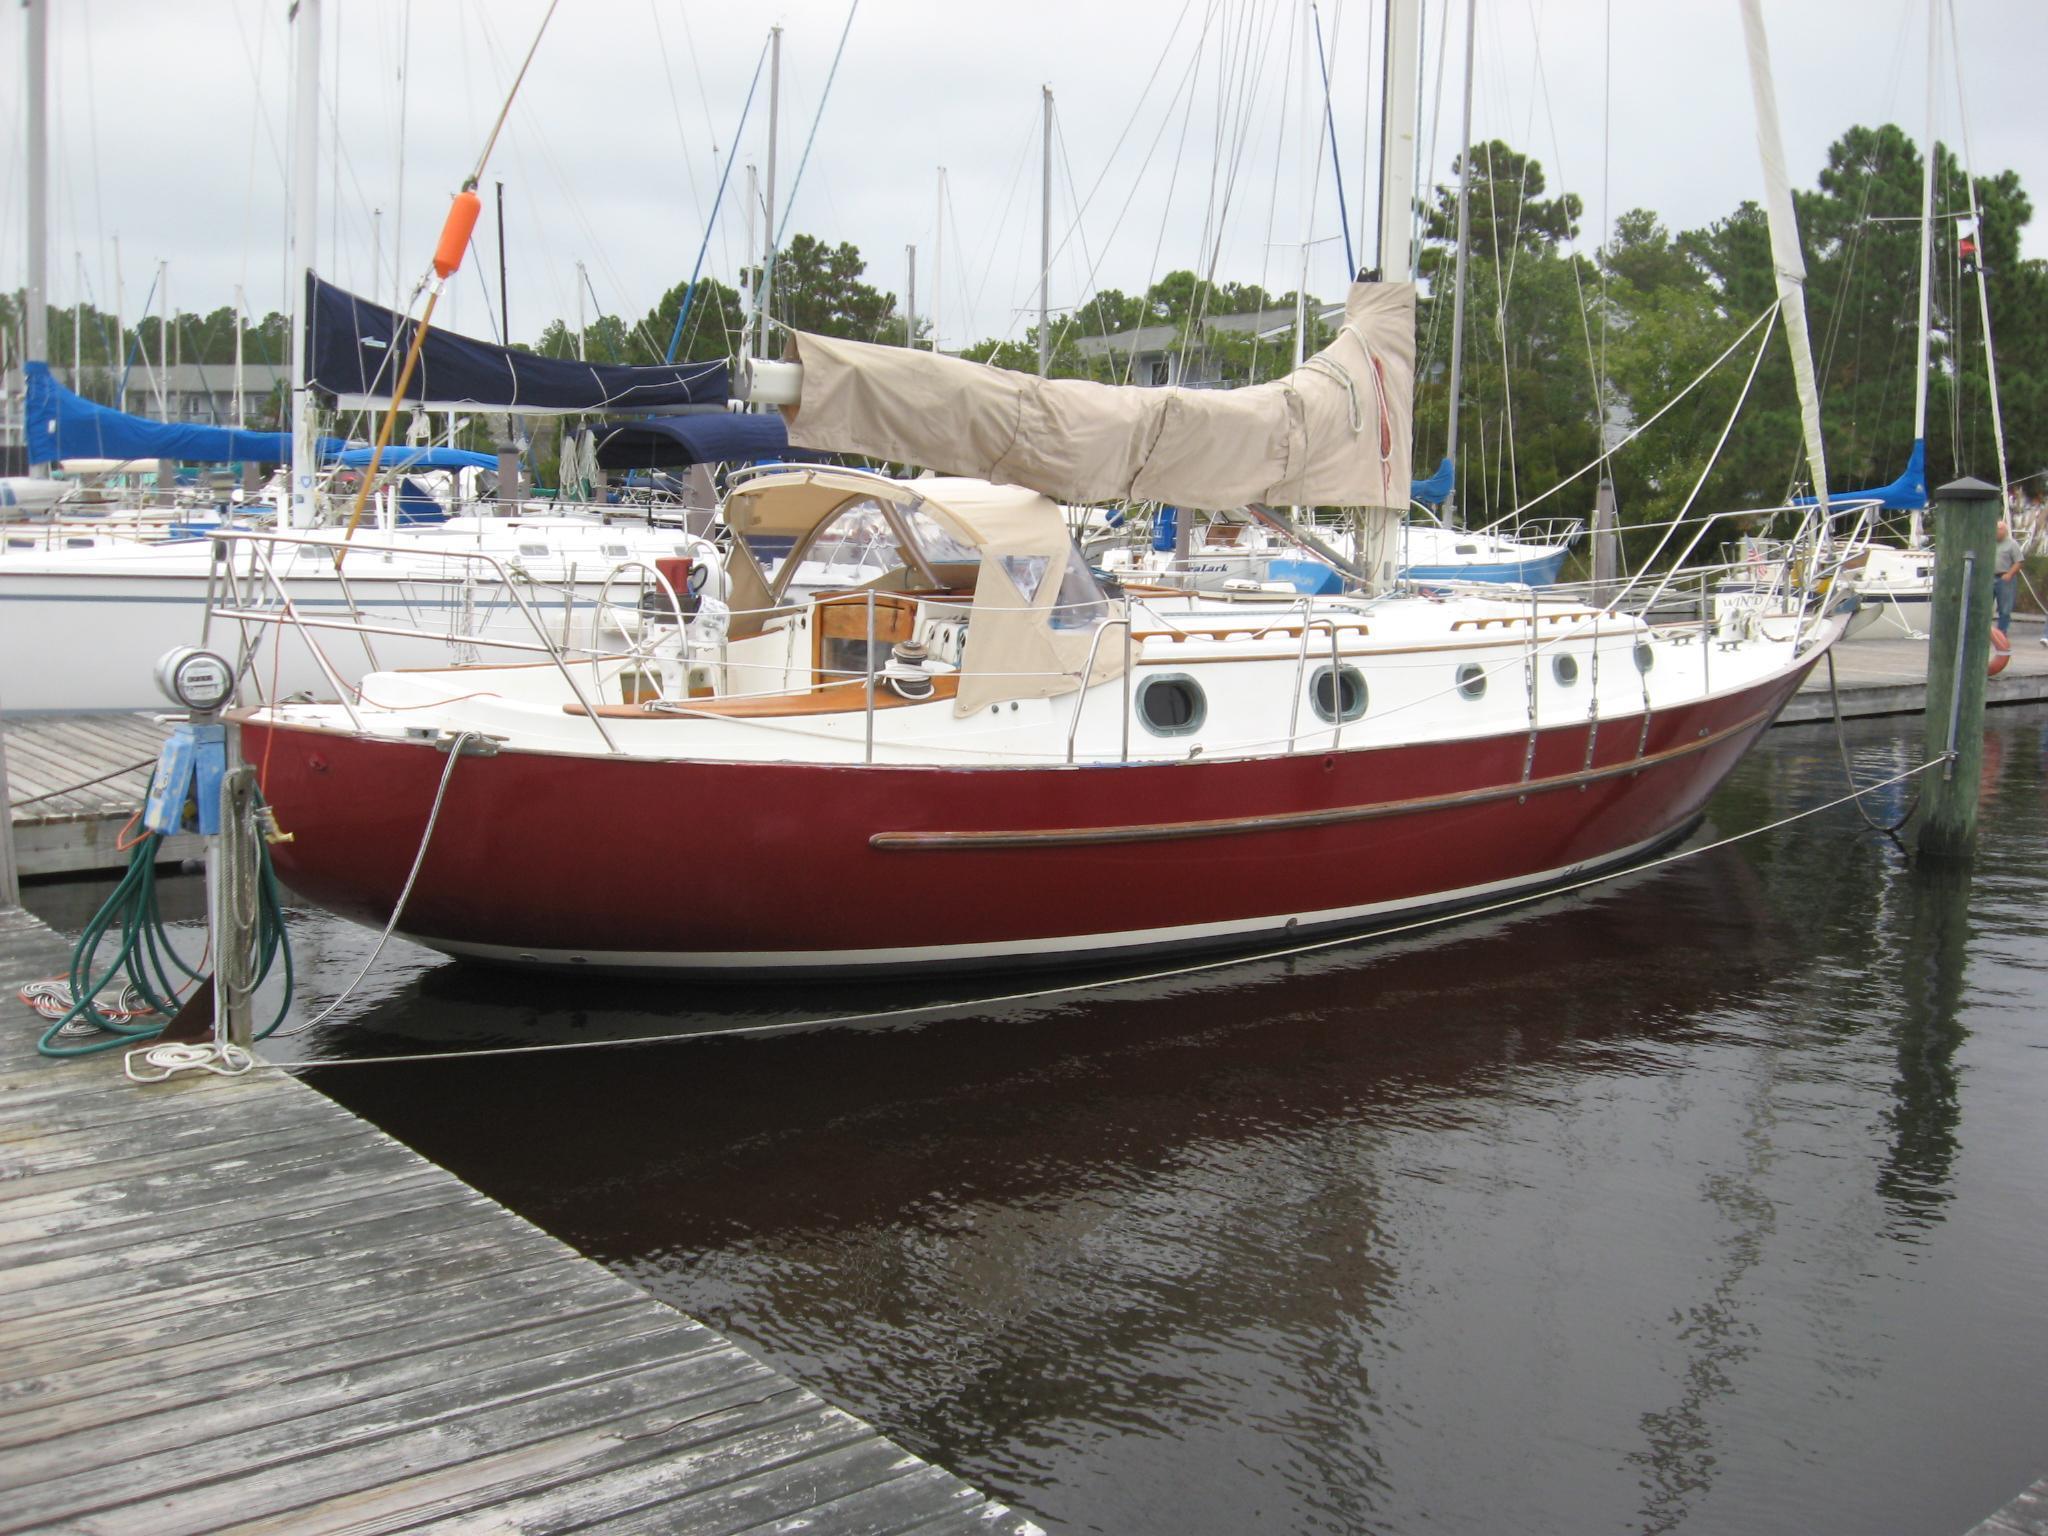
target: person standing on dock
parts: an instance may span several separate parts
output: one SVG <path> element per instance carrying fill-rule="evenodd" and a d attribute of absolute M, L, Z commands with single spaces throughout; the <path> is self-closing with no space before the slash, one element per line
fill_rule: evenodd
<path fill-rule="evenodd" d="M 2022 547 L 2012 536 L 2009 522 L 2001 518 L 1996 527 L 1996 543 L 1994 570 L 1995 627 L 2003 634 L 2009 635 L 2014 605 Z"/>

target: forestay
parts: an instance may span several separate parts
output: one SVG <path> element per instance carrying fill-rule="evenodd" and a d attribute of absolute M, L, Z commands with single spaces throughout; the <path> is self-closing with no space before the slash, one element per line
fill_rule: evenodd
<path fill-rule="evenodd" d="M 1079 380 L 1051 380 L 921 351 L 793 332 L 789 356 L 803 367 L 800 401 L 784 408 L 792 443 L 1024 486 L 1063 502 L 1096 504 L 1137 499 L 1215 511 L 1253 503 L 1405 509 L 1410 494 L 1415 290 L 1406 283 L 1353 284 L 1337 339 L 1282 380 L 1231 390 L 1114 386 Z"/>

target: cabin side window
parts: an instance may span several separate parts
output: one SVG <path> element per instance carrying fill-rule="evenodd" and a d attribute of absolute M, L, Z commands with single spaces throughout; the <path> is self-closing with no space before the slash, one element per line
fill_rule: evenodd
<path fill-rule="evenodd" d="M 1186 674 L 1170 674 L 1147 678 L 1137 689 L 1135 707 L 1141 723 L 1153 735 L 1170 736 L 1190 734 L 1200 729 L 1206 718 L 1206 700 L 1199 683 Z"/>
<path fill-rule="evenodd" d="M 1348 666 L 1333 668 L 1325 664 L 1314 673 L 1310 685 L 1310 703 L 1318 718 L 1328 723 L 1347 723 L 1361 718 L 1368 708 L 1368 692 L 1365 680 L 1356 668 Z"/>

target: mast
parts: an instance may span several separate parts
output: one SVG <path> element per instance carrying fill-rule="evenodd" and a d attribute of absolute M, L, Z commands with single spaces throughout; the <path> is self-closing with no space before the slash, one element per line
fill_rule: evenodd
<path fill-rule="evenodd" d="M 295 59 L 290 144 L 292 227 L 288 275 L 290 280 L 291 348 L 291 445 L 289 525 L 298 528 L 313 527 L 317 516 L 314 488 L 317 466 L 313 430 L 312 398 L 308 381 L 308 292 L 317 235 L 317 201 L 319 58 L 322 0 L 292 0 L 291 21 Z"/>
<path fill-rule="evenodd" d="M 1781 321 L 1791 352 L 1807 458 L 1815 499 L 1824 520 L 1829 516 L 1825 450 L 1821 432 L 1817 386 L 1807 324 L 1804 287 L 1806 275 L 1784 154 L 1767 40 L 1757 0 L 1742 0 L 1742 12 L 1757 121 L 1757 138 L 1765 183 L 1767 212 Z"/>
<path fill-rule="evenodd" d="M 756 338 L 763 356 L 769 355 L 768 331 L 771 318 L 772 284 L 778 234 L 776 227 L 776 183 L 779 116 L 779 81 L 782 26 L 771 27 L 770 87 L 765 191 L 766 197 L 765 246 L 758 300 L 760 320 Z"/>
<path fill-rule="evenodd" d="M 1048 300 L 1050 256 L 1052 163 L 1053 95 L 1049 85 L 1043 85 L 1042 90 L 1043 125 L 1041 243 L 1041 272 L 1039 292 L 1038 374 L 1042 378 L 1048 376 L 1050 357 L 1049 304 Z"/>
<path fill-rule="evenodd" d="M 26 16 L 27 198 L 27 245 L 24 301 L 25 317 L 23 361 L 48 362 L 47 269 L 48 140 L 47 135 L 47 0 L 22 0 Z M 49 464 L 30 464 L 30 474 L 39 478 L 48 476 Z"/>
<path fill-rule="evenodd" d="M 580 259 L 576 264 L 577 302 L 578 323 L 577 332 L 578 361 L 587 361 L 587 337 L 584 300 L 587 281 L 584 264 Z"/>
<path fill-rule="evenodd" d="M 1306 355 L 1307 283 L 1313 224 L 1313 206 L 1320 137 L 1319 115 L 1311 109 L 1312 85 L 1315 78 L 1313 44 L 1310 34 L 1312 21 L 1310 0 L 1301 0 L 1297 8 L 1297 26 L 1301 42 L 1301 103 L 1300 234 L 1294 329 L 1293 368 L 1300 370 Z"/>
<path fill-rule="evenodd" d="M 1379 225 L 1376 261 L 1381 278 L 1390 281 L 1411 280 L 1414 274 L 1413 209 L 1416 183 L 1415 158 L 1419 150 L 1418 119 L 1420 47 L 1419 0 L 1388 0 L 1384 36 Z"/>
<path fill-rule="evenodd" d="M 743 279 L 747 287 L 749 301 L 744 320 L 741 350 L 745 357 L 758 356 L 755 338 L 759 328 L 759 304 L 761 275 L 756 264 L 757 260 L 756 222 L 759 212 L 760 196 L 757 169 L 751 159 L 746 166 L 746 210 Z"/>
<path fill-rule="evenodd" d="M 905 347 L 914 347 L 916 256 L 916 245 L 906 244 L 906 292 L 904 308 L 906 331 Z"/>
<path fill-rule="evenodd" d="M 72 378 L 71 385 L 74 391 L 82 394 L 82 335 L 84 272 L 82 251 L 74 251 L 74 272 L 75 284 L 74 293 Z"/>
<path fill-rule="evenodd" d="M 936 354 L 940 349 L 940 326 L 943 289 L 942 285 L 943 263 L 943 235 L 946 191 L 946 168 L 941 165 L 938 169 L 931 304 L 932 324 L 931 350 Z"/>
<path fill-rule="evenodd" d="M 1460 171 L 1457 210 L 1457 222 L 1446 457 L 1453 467 L 1452 488 L 1443 505 L 1443 518 L 1448 527 L 1460 526 L 1457 492 L 1457 458 L 1462 385 L 1464 317 L 1470 237 L 1469 220 L 1471 158 L 1470 154 L 1476 30 L 1476 0 L 1467 0 L 1465 69 L 1460 144 Z"/>
<path fill-rule="evenodd" d="M 238 284 L 235 289 L 235 307 L 234 314 L 235 342 L 234 365 L 235 421 L 237 429 L 246 429 L 243 320 L 246 304 L 243 288 Z"/>
<path fill-rule="evenodd" d="M 157 357 L 151 371 L 151 386 L 159 418 L 167 418 L 167 374 L 170 360 L 168 286 L 168 259 L 160 259 L 157 282 L 159 331 Z M 148 356 L 145 348 L 144 356 L 147 364 Z"/>
<path fill-rule="evenodd" d="M 116 315 L 115 354 L 109 361 L 113 382 L 111 403 L 115 409 L 126 411 L 126 347 L 124 303 L 119 238 L 117 234 L 111 237 Z"/>
<path fill-rule="evenodd" d="M 1918 271 L 1918 343 L 1915 382 L 1914 450 L 1924 461 L 1931 360 L 1932 239 L 1935 172 L 1935 127 L 1939 0 L 1928 0 L 1925 121 L 1922 139 L 1923 174 Z M 1918 549 L 1925 546 L 1925 504 L 1911 509 L 1908 547 Z"/>

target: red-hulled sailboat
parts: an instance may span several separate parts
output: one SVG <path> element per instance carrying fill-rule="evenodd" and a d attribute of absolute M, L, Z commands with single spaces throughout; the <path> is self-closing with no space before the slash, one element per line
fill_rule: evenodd
<path fill-rule="evenodd" d="M 1658 621 L 1549 590 L 1383 591 L 1331 597 L 1113 589 L 1075 549 L 1062 506 L 1039 491 L 968 477 L 904 480 L 817 466 L 755 473 L 729 494 L 724 566 L 657 589 L 634 653 L 600 660 L 374 673 L 355 701 L 242 710 L 242 747 L 293 840 L 276 850 L 279 873 L 309 898 L 368 924 L 388 921 L 425 842 L 398 931 L 449 954 L 508 963 L 708 974 L 1018 966 L 1370 926 L 1421 910 L 1469 905 L 1625 862 L 1684 832 L 1840 629 L 1799 590 L 1764 591 Z M 1360 284 L 1343 336 L 1309 368 L 1278 385 L 1209 399 L 1207 420 L 1128 424 L 1103 442 L 1192 440 L 1192 470 L 1154 454 L 1138 470 L 1185 500 L 1190 473 L 1244 495 L 1209 444 L 1258 438 L 1243 413 L 1271 412 L 1275 458 L 1253 466 L 1270 498 L 1349 502 L 1368 545 L 1392 526 L 1384 486 L 1407 486 L 1406 433 L 1410 290 Z M 842 439 L 870 430 L 834 417 L 876 350 L 899 368 L 907 353 L 801 338 L 804 405 Z M 1017 406 L 961 393 L 977 385 L 1035 396 L 1059 386 L 929 356 L 952 384 L 954 441 Z M 886 554 L 864 586 L 792 602 L 788 585 L 805 562 L 851 538 Z M 1030 472 L 1086 495 L 1101 457 Z M 1369 379 L 1385 418 L 1351 422 L 1349 394 Z M 1319 453 L 1286 436 L 1289 418 L 1323 438 Z"/>

